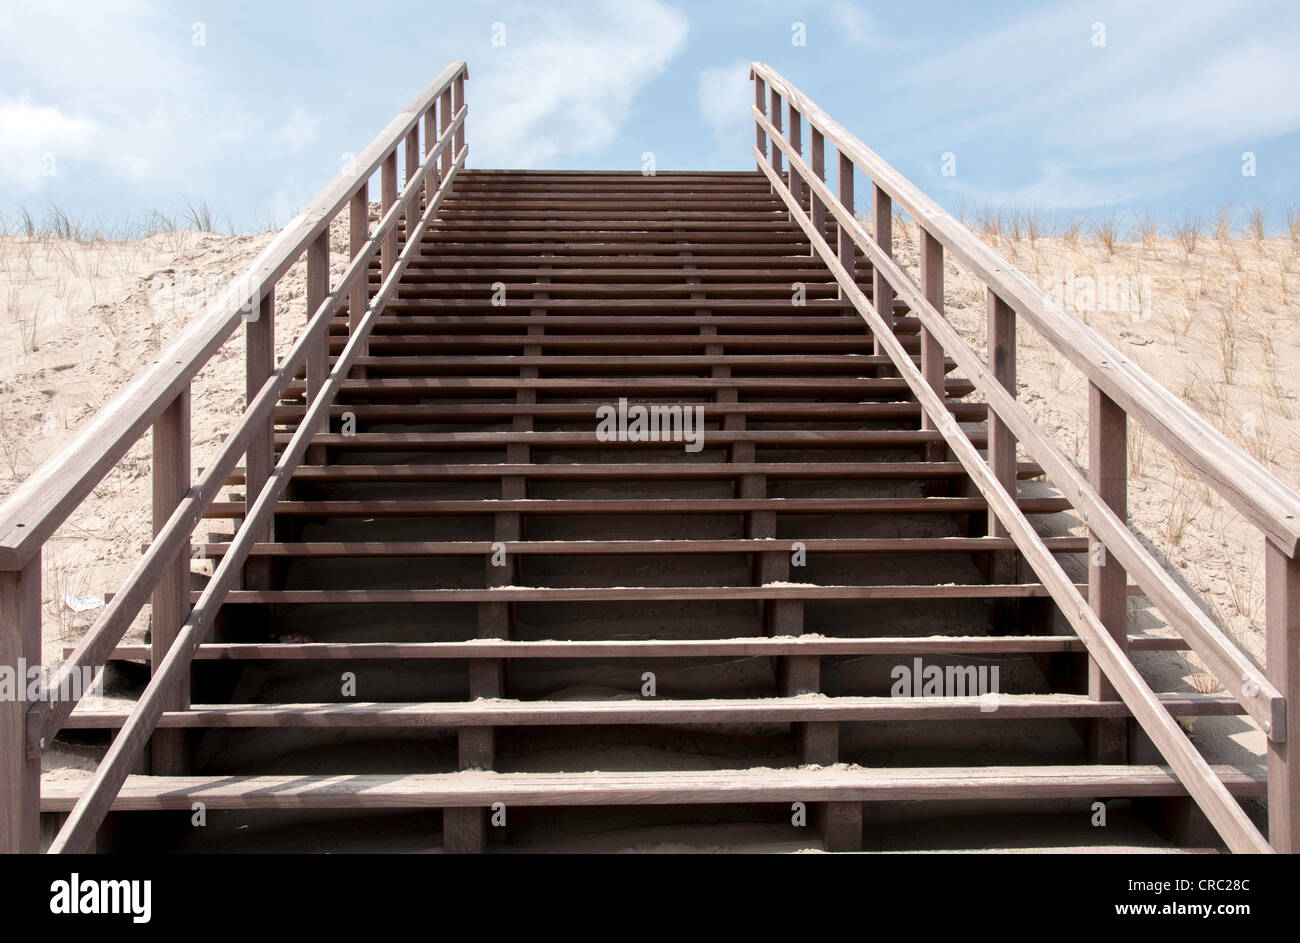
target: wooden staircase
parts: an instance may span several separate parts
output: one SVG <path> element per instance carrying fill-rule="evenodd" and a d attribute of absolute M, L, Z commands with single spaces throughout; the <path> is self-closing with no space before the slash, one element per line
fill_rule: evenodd
<path fill-rule="evenodd" d="M 234 791 L 238 808 L 446 808 L 442 844 L 448 851 L 528 844 L 528 829 L 491 828 L 491 805 L 685 804 L 647 827 L 757 821 L 795 841 L 799 801 L 831 849 L 860 848 L 863 800 L 893 804 L 956 792 L 966 801 L 1000 797 L 1057 800 L 1175 790 L 1173 778 L 1147 767 L 1093 768 L 1070 724 L 1123 708 L 1052 690 L 1024 648 L 1048 641 L 1044 587 L 1032 581 L 989 582 L 992 554 L 1016 552 L 1012 540 L 987 537 L 987 507 L 958 463 L 932 451 L 941 444 L 864 326 L 759 173 L 462 172 L 336 400 L 276 515 L 275 540 L 252 548 L 245 587 L 225 597 L 221 663 L 200 663 L 192 708 L 162 718 L 192 731 L 196 779 L 126 784 L 124 808 L 212 806 Z M 977 696 L 891 697 L 892 669 L 917 659 L 941 667 L 999 667 L 996 714 Z M 615 410 L 700 409 L 694 441 L 632 441 L 597 435 L 599 409 Z M 945 394 L 984 444 L 970 381 L 949 377 Z M 278 410 L 284 447 L 305 410 L 299 381 Z M 920 364 L 918 324 L 898 302 L 896 331 Z M 1062 497 L 1022 497 L 1021 508 L 1036 516 L 1070 509 Z M 1180 713 L 1225 710 L 1224 700 L 1184 698 Z M 331 354 L 341 353 L 349 324 L 344 310 L 332 330 Z M 243 502 L 215 502 L 208 516 L 242 517 Z M 1059 554 L 1086 552 L 1085 538 L 1054 538 Z M 228 829 L 195 832 L 181 847 L 196 848 Z M 596 830 L 611 823 L 576 816 L 570 828 Z M 847 762 L 870 773 L 805 770 Z M 871 268 L 859 256 L 858 281 L 870 285 Z M 1234 788 L 1258 791 L 1258 782 L 1237 775 Z M 457 770 L 497 770 L 501 776 L 457 776 Z M 73 724 L 121 723 L 100 713 Z M 1016 724 L 1042 743 L 1026 750 Z"/>
<path fill-rule="evenodd" d="M 794 168 L 720 173 L 463 170 L 463 64 L 395 121 L 390 144 L 358 160 L 384 172 L 383 218 L 372 234 L 354 180 L 325 194 L 324 225 L 347 202 L 354 212 L 350 275 L 331 285 L 319 220 L 308 219 L 292 237 L 307 248 L 311 324 L 277 370 L 250 367 L 249 419 L 199 483 L 162 509 L 236 522 L 235 540 L 202 546 L 217 574 L 172 618 L 157 604 L 151 646 L 121 645 L 115 608 L 72 658 L 153 661 L 154 679 L 133 711 L 51 708 L 28 729 L 117 731 L 93 783 L 45 782 L 39 800 L 48 818 L 71 815 L 53 850 L 86 848 L 105 814 L 174 810 L 103 846 L 186 850 L 411 848 L 467 851 L 558 848 L 579 838 L 603 850 L 671 843 L 696 847 L 910 848 L 1113 846 L 1166 847 L 1150 826 L 1189 794 L 1160 718 L 1261 711 L 1237 694 L 1162 693 L 1142 701 L 1127 680 L 1099 687 L 1100 646 L 1060 600 L 1091 589 L 1039 580 L 1043 554 L 1086 573 L 1091 537 L 1069 535 L 1052 516 L 1092 506 L 1044 481 L 1045 465 L 1005 458 L 1006 431 L 979 392 L 985 379 L 936 346 L 931 301 L 910 301 L 887 258 L 874 265 Z M 994 462 L 1013 507 L 1044 535 L 1031 550 L 985 478 L 975 480 L 956 435 Z M 1203 776 L 1228 802 L 1269 792 L 1264 767 L 1205 767 Z M 1137 636 L 1108 624 L 1122 651 L 1190 648 L 1185 638 Z M 160 528 L 154 578 L 189 531 L 180 520 Z M 933 421 L 905 364 L 923 373 L 953 423 Z M 888 298 L 888 342 L 864 321 L 861 298 Z M 609 420 L 641 412 L 662 420 L 662 436 Z M 1110 803 L 1118 828 L 1091 828 L 1097 802 Z M 397 156 L 405 139 L 407 187 L 396 197 Z M 214 815 L 208 828 L 187 827 L 197 803 Z M 151 742 L 152 774 L 132 764 Z M 1133 592 L 1121 576 L 1105 604 Z M 425 156 L 409 137 L 425 121 Z"/>

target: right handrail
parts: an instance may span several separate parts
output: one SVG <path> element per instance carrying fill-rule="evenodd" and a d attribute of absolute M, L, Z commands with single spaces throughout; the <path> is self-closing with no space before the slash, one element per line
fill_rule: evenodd
<path fill-rule="evenodd" d="M 1300 550 L 1300 494 L 1293 490 L 1071 314 L 1062 306 L 797 89 L 764 63 L 754 62 L 751 71 L 784 99 L 873 182 L 948 250 L 954 253 L 1011 307 L 1068 358 L 1073 365 L 1148 429 L 1153 437 L 1204 478 L 1226 501 L 1251 521 L 1291 558 Z"/>
<path fill-rule="evenodd" d="M 1086 480 L 1016 402 L 1014 372 L 1014 308 L 1000 296 L 999 286 L 1029 281 L 989 250 L 979 252 L 978 240 L 761 62 L 753 64 L 757 165 L 834 275 L 843 295 L 870 324 L 879 353 L 887 353 L 923 407 L 925 425 L 939 432 L 990 505 L 990 535 L 1011 536 L 1089 650 L 1089 694 L 1100 699 L 1118 693 L 1233 850 L 1294 850 L 1296 843 L 1297 751 L 1287 752 L 1288 727 L 1300 729 L 1295 713 L 1300 700 L 1291 652 L 1300 633 L 1300 570 L 1268 530 L 1266 578 L 1269 594 L 1267 678 L 1187 596 L 1128 529 L 1124 515 L 1124 404 L 1108 397 L 1098 381 L 1090 384 L 1091 460 Z M 1160 704 L 1126 655 L 1126 570 L 1164 614 L 1268 735 L 1271 848 Z M 1051 479 L 1064 488 L 1093 534 L 1104 558 L 1091 561 L 1088 599 L 1080 597 L 1015 503 L 1015 444 L 1017 436 Z M 956 227 L 960 242 L 999 263 L 975 270 L 986 280 L 989 297 L 989 361 L 986 365 L 943 316 L 943 240 L 931 231 L 930 207 Z M 957 425 L 942 398 L 945 353 L 952 356 L 989 403 L 989 449 L 986 463 Z M 891 258 L 891 191 L 879 179 L 886 175 L 921 198 L 908 205 L 921 228 L 921 288 Z M 863 154 L 871 156 L 877 239 L 869 235 L 853 214 L 853 172 Z M 919 370 L 893 335 L 892 297 L 896 291 L 921 322 L 921 365 Z M 1069 331 L 1112 352 L 1097 368 L 1118 364 L 1169 399 L 1173 398 L 1083 326 Z M 874 297 L 869 301 L 854 280 L 854 249 L 859 247 L 873 267 Z M 1275 484 L 1275 504 L 1297 503 L 1296 494 L 1242 452 L 1240 462 Z M 827 137 L 839 151 L 839 193 L 834 195 L 824 181 Z M 807 116 L 811 130 L 810 165 L 802 159 L 802 120 Z M 824 235 L 828 211 L 838 226 L 838 248 L 832 248 Z M 782 96 L 789 108 L 788 141 L 782 133 Z M 1124 752 L 1121 746 L 1101 737 L 1099 749 Z M 1176 399 L 1180 411 L 1205 424 Z M 771 84 L 770 119 L 764 85 Z M 1106 567 L 1105 551 L 1113 551 L 1115 562 Z"/>

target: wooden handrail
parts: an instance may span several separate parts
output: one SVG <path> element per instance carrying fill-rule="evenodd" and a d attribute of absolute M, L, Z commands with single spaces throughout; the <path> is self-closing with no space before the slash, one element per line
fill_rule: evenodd
<path fill-rule="evenodd" d="M 981 280 L 1055 346 L 1069 361 L 1184 463 L 1190 467 L 1292 559 L 1300 549 L 1300 496 L 1079 320 L 1068 313 L 1054 299 L 974 234 L 768 65 L 754 61 L 750 74 L 791 104 L 808 122 L 948 250 L 962 260 Z"/>
<path fill-rule="evenodd" d="M 42 545 L 183 390 L 224 343 L 247 314 L 329 225 L 444 92 L 468 76 L 465 62 L 453 62 L 418 95 L 374 139 L 256 258 L 246 271 L 230 283 L 199 318 L 190 323 L 153 366 L 139 375 L 18 487 L 0 507 L 0 570 L 19 570 L 36 555 Z"/>
<path fill-rule="evenodd" d="M 296 469 L 305 456 L 316 429 L 322 424 L 341 384 L 367 340 L 377 318 L 394 293 L 410 259 L 419 253 L 421 235 L 440 207 L 466 157 L 466 148 L 464 144 L 420 218 L 411 225 L 406 243 L 334 365 L 326 377 L 285 450 L 255 500 L 250 499 L 249 511 L 185 622 L 109 750 L 99 764 L 90 783 L 49 848 L 52 853 L 80 853 L 86 849 L 167 706 L 168 699 L 182 682 L 199 647 L 211 631 L 214 617 L 237 579 L 249 552 Z M 438 147 L 431 149 L 385 217 L 394 224 L 401 214 L 418 208 L 418 198 L 426 180 L 463 127 L 463 120 L 449 124 Z M 359 278 L 369 269 L 369 261 L 393 230 L 381 230 L 372 236 L 348 273 Z M 346 282 L 327 296 L 315 316 L 323 328 L 351 288 Z"/>
<path fill-rule="evenodd" d="M 371 304 L 366 280 L 371 261 L 380 254 L 388 270 L 400 265 L 394 237 L 403 218 L 408 232 L 400 259 L 408 259 L 420 249 L 418 235 L 438 208 L 465 158 L 464 62 L 454 62 L 420 93 L 218 296 L 149 369 L 135 379 L 0 505 L 0 661 L 40 664 L 40 582 L 43 545 L 102 478 L 152 425 L 154 434 L 153 539 L 121 590 L 109 603 L 55 678 L 55 690 L 82 667 L 96 667 L 110 654 L 146 600 L 152 597 L 154 677 L 147 689 L 168 709 L 184 709 L 188 702 L 187 672 L 164 667 L 189 658 L 178 645 L 193 632 L 196 615 L 189 605 L 188 543 L 195 525 L 219 493 L 242 453 L 246 452 L 249 497 L 283 487 L 283 461 L 273 469 L 273 415 L 276 402 L 304 366 L 308 383 L 308 413 L 298 428 L 307 435 L 324 420 L 327 392 L 337 387 L 336 372 L 329 372 L 327 325 L 345 301 L 351 306 L 347 365 L 363 350 L 376 308 L 395 290 L 389 278 Z M 76 704 L 76 700 L 43 699 L 0 704 L 0 851 L 37 851 L 41 754 Z M 246 408 L 205 473 L 190 482 L 190 382 L 243 321 L 247 321 Z M 276 282 L 305 254 L 307 258 L 308 321 L 288 355 L 277 364 L 273 355 Z M 382 166 L 387 183 L 394 182 L 399 148 L 407 156 L 407 187 L 390 202 L 372 234 L 368 220 L 370 179 Z M 349 266 L 330 291 L 328 230 L 345 205 L 349 211 Z M 161 736 L 153 741 L 154 767 L 166 772 L 184 761 L 177 740 Z M 266 515 L 248 515 L 237 532 L 245 542 L 267 537 Z M 138 710 L 130 743 L 137 753 L 153 732 L 153 722 Z M 226 582 L 243 561 L 217 565 Z M 425 130 L 425 159 L 419 160 L 420 127 Z"/>
<path fill-rule="evenodd" d="M 803 211 L 778 173 L 763 163 L 760 151 L 754 146 L 755 160 L 838 282 L 846 297 L 865 319 L 891 360 L 985 499 L 1014 538 L 1025 557 L 1123 700 L 1186 788 L 1233 851 L 1266 852 L 1273 850 L 1229 791 L 1187 737 L 1077 590 L 1002 482 L 998 480 L 946 406 L 943 398 L 931 386 L 819 231 L 814 230 L 810 217 Z"/>
<path fill-rule="evenodd" d="M 1123 591 L 1123 573 L 1105 573 L 1108 579 L 1090 587 L 1091 600 L 1084 600 L 1015 503 L 1015 479 L 999 472 L 999 450 L 990 449 L 987 461 L 974 447 L 933 384 L 932 369 L 947 353 L 986 397 L 992 422 L 1004 423 L 1006 434 L 1020 436 L 1028 452 L 1069 495 L 1093 532 L 1166 613 L 1171 623 L 1225 681 L 1241 670 L 1241 685 L 1229 688 L 1269 735 L 1270 825 L 1277 850 L 1293 850 L 1296 764 L 1287 758 L 1287 721 L 1296 711 L 1277 687 L 1296 688 L 1283 638 L 1294 639 L 1294 594 L 1280 588 L 1270 609 L 1270 675 L 1281 683 L 1275 687 L 1192 602 L 1136 539 L 1114 507 L 1122 508 L 1123 480 L 1106 482 L 1106 468 L 1094 469 L 1086 480 L 1034 423 L 1006 383 L 1014 365 L 984 363 L 942 315 L 942 243 L 929 229 L 929 219 L 918 215 L 922 246 L 921 287 L 892 260 L 891 246 L 878 244 L 859 223 L 844 196 L 852 193 L 853 148 L 870 153 L 787 82 L 758 62 L 751 75 L 757 89 L 770 88 L 773 116 L 779 116 L 783 92 L 790 112 L 790 139 L 782 137 L 780 122 L 765 115 L 758 92 L 751 113 L 756 123 L 755 162 L 836 279 L 842 294 L 861 314 L 922 407 L 926 424 L 938 430 L 998 519 L 998 529 L 1011 537 L 1090 653 L 1090 697 L 1118 694 L 1233 851 L 1274 851 L 1179 727 L 1172 721 L 1126 654 L 1127 626 L 1113 615 L 1115 583 Z M 878 299 L 882 282 L 900 295 L 921 321 L 922 365 L 919 369 L 894 335 L 892 325 L 857 285 L 846 243 L 860 247 L 873 266 Z M 987 276 L 990 306 L 990 360 L 1015 354 L 1004 347 L 1014 332 L 1011 310 Z M 840 196 L 834 195 L 821 177 L 824 160 L 817 135 L 825 135 L 840 151 Z M 809 118 L 814 140 L 813 168 L 803 161 L 796 124 Z M 1272 583 L 1296 584 L 1294 564 L 1267 534 L 1276 560 L 1287 560 L 1291 572 L 1272 576 Z M 878 172 L 872 173 L 877 214 L 897 196 L 881 184 Z M 832 247 L 819 224 L 827 210 L 834 216 L 839 232 L 839 247 Z M 1095 399 L 1122 422 L 1123 404 L 1108 399 L 1094 380 Z M 978 240 L 947 216 L 970 243 Z M 789 168 L 789 183 L 780 173 L 783 156 Z M 800 193 L 809 191 L 809 209 L 804 211 Z M 1113 440 L 1118 425 L 1101 430 Z M 1017 274 L 1011 269 L 1000 282 L 1009 282 Z"/>
<path fill-rule="evenodd" d="M 1106 548 L 1162 613 L 1271 739 L 1281 742 L 1287 739 L 1285 700 L 1279 691 L 1226 634 L 1191 599 L 1058 448 L 1003 385 L 898 264 L 893 261 L 819 179 L 780 135 L 772 137 L 793 167 L 811 181 L 810 187 L 825 203 L 842 230 L 860 248 L 897 295 L 904 300 L 929 332 L 989 403 L 990 415 L 1005 423 L 1051 480 L 1064 490 Z M 755 121 L 771 136 L 777 129 L 755 110 Z"/>
<path fill-rule="evenodd" d="M 68 689 L 68 683 L 83 666 L 100 666 L 123 636 L 148 597 L 161 567 L 186 547 L 193 530 L 244 453 L 258 425 L 268 418 L 286 387 L 306 363 L 309 350 L 321 339 L 341 299 L 348 298 L 357 283 L 364 284 L 374 252 L 396 227 L 404 207 L 397 202 L 377 224 L 374 234 L 368 237 L 330 295 L 318 306 L 305 330 L 240 417 L 233 431 L 223 441 L 220 451 L 172 513 L 129 576 L 50 681 L 51 689 Z M 77 704 L 77 700 L 37 701 L 29 711 L 30 750 L 39 749 L 40 739 L 52 739 Z M 436 157 L 450 149 L 452 135 L 447 132 L 432 151 Z M 453 131 L 462 125 L 467 112 L 463 107 L 450 126 Z"/>

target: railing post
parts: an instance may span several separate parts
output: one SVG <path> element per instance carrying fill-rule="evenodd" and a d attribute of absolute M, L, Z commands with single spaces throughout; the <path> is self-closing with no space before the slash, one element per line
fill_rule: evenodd
<path fill-rule="evenodd" d="M 153 429 L 152 511 L 154 536 L 159 533 L 191 486 L 191 390 L 187 385 L 156 421 Z M 151 672 L 156 674 L 190 612 L 190 554 L 181 551 L 165 567 L 151 597 Z M 154 775 L 179 775 L 186 772 L 187 758 L 185 731 L 181 729 L 157 729 L 151 739 L 151 768 Z M 186 710 L 190 704 L 188 676 L 177 688 L 167 705 L 168 710 Z"/>
<path fill-rule="evenodd" d="M 838 200 L 852 217 L 854 210 L 854 164 L 848 156 L 841 151 L 838 163 Z M 838 224 L 838 260 L 853 278 L 856 284 L 855 245 L 848 229 L 844 225 Z M 840 298 L 845 297 L 842 287 L 838 293 Z"/>
<path fill-rule="evenodd" d="M 771 89 L 769 94 L 770 102 L 769 120 L 779 135 L 782 130 L 782 112 L 780 95 L 775 89 Z M 782 152 L 774 140 L 771 144 L 770 157 L 770 162 L 772 169 L 781 176 L 783 163 Z"/>
<path fill-rule="evenodd" d="M 439 108 L 439 141 L 450 126 L 454 116 L 452 108 L 452 91 L 449 87 L 440 95 Z M 441 168 L 439 180 L 445 180 L 455 161 L 454 145 L 444 149 L 440 157 Z"/>
<path fill-rule="evenodd" d="M 814 173 L 819 180 L 825 182 L 825 146 L 824 135 L 816 128 L 810 125 L 811 137 L 810 147 L 812 167 Z M 821 236 L 825 237 L 826 208 L 814 190 L 810 190 L 810 205 L 812 222 L 815 229 Z M 810 255 L 816 256 L 816 249 L 810 246 Z"/>
<path fill-rule="evenodd" d="M 436 100 L 428 107 L 423 116 L 423 139 L 424 143 L 423 156 L 425 160 L 433 150 L 437 143 L 437 104 Z M 422 210 L 427 208 L 429 201 L 434 197 L 440 178 L 436 161 L 426 176 L 422 189 L 423 195 L 421 205 Z"/>
<path fill-rule="evenodd" d="M 270 286 L 260 300 L 257 318 L 248 322 L 246 332 L 246 406 L 251 404 L 275 369 L 275 286 Z M 261 422 L 250 440 L 246 454 L 245 498 L 246 508 L 250 507 L 265 485 L 275 464 L 274 437 L 274 415 Z M 269 589 L 270 561 L 266 558 L 253 558 L 245 566 L 245 586 L 250 589 Z M 260 536 L 264 540 L 273 540 L 273 527 L 267 524 Z"/>
<path fill-rule="evenodd" d="M 419 121 L 405 137 L 405 163 L 404 182 L 407 186 L 415 176 L 419 166 Z M 403 217 L 403 223 L 405 228 L 404 243 L 410 239 L 416 222 L 419 218 L 420 201 L 418 198 L 412 202 L 408 202 Z"/>
<path fill-rule="evenodd" d="M 942 315 L 944 311 L 943 245 L 923 227 L 919 226 L 921 240 L 920 267 L 921 287 L 926 300 Z M 945 376 L 944 353 L 942 346 L 930 331 L 922 325 L 921 332 L 921 372 L 928 386 L 938 394 L 941 399 L 945 399 Z M 946 450 L 942 440 L 925 444 L 926 461 L 941 461 Z M 937 430 L 937 425 L 930 416 L 923 415 L 922 430 Z"/>
<path fill-rule="evenodd" d="M 877 184 L 873 184 L 873 236 L 881 251 L 889 258 L 893 259 L 892 236 L 892 197 Z M 895 323 L 893 307 L 893 291 L 880 269 L 876 267 L 873 272 L 873 289 L 872 296 L 873 304 L 890 329 L 894 331 Z M 874 353 L 880 356 L 883 352 L 881 343 L 876 339 L 874 346 Z"/>
<path fill-rule="evenodd" d="M 754 74 L 755 106 L 759 112 L 764 112 L 766 105 L 766 86 L 764 80 Z M 765 130 L 756 119 L 755 123 L 756 131 L 756 146 L 760 154 L 766 155 L 768 144 Z"/>
<path fill-rule="evenodd" d="M 1089 483 L 1122 522 L 1127 519 L 1127 415 L 1123 409 L 1094 384 L 1089 383 Z M 1089 605 L 1122 650 L 1127 650 L 1127 575 L 1117 561 L 1110 559 L 1095 533 L 1090 532 L 1089 563 Z M 1127 761 L 1127 722 L 1121 718 L 1094 718 L 1089 725 L 1089 753 L 1093 762 L 1115 764 Z M 1098 700 L 1118 700 L 1118 693 L 1091 657 L 1088 663 L 1088 687 L 1090 699 Z"/>
<path fill-rule="evenodd" d="M 330 272 L 329 226 L 309 246 L 306 253 L 307 271 L 306 297 L 307 315 L 310 321 L 329 294 Z M 323 386 L 329 372 L 328 333 L 324 330 L 319 339 L 311 345 L 307 359 L 307 399 L 309 403 L 315 400 Z"/>
<path fill-rule="evenodd" d="M 1016 316 L 1014 310 L 990 288 L 987 295 L 988 362 L 996 381 L 1014 397 L 1017 389 L 1016 336 Z M 987 418 L 988 445 L 987 452 L 991 471 L 1006 491 L 1013 496 L 1017 494 L 1017 439 L 998 415 L 990 409 Z M 1009 584 L 1019 581 L 1017 550 L 1002 550 L 991 553 L 988 577 L 993 584 Z M 994 631 L 1002 633 L 1016 631 L 1018 616 L 1022 608 L 1017 600 L 994 600 L 992 616 Z M 989 537 L 1005 539 L 1011 535 L 995 514 L 989 512 L 987 532 Z"/>
<path fill-rule="evenodd" d="M 381 218 L 385 217 L 396 201 L 398 189 L 397 174 L 397 154 L 395 146 L 393 151 L 387 155 L 381 166 Z M 386 279 L 393 269 L 397 256 L 397 229 L 395 225 L 385 237 L 381 246 L 381 279 Z"/>
<path fill-rule="evenodd" d="M 453 120 L 460 111 L 465 102 L 464 81 L 464 72 L 462 71 L 456 78 L 454 84 L 454 93 L 452 99 L 452 113 L 448 120 Z M 462 122 L 455 133 L 453 160 L 458 156 L 465 143 L 465 126 Z"/>
<path fill-rule="evenodd" d="M 41 556 L 39 552 L 19 570 L 0 571 L 0 665 L 15 672 L 15 685 L 22 686 L 10 697 L 0 700 L 0 853 L 37 853 L 40 849 L 40 784 L 41 760 L 39 751 L 28 751 L 27 720 L 30 704 L 26 696 L 27 677 L 24 668 L 40 667 L 42 658 L 41 617 Z"/>
<path fill-rule="evenodd" d="M 355 260 L 369 237 L 369 181 L 365 181 L 349 201 L 349 261 Z M 355 280 L 349 295 L 349 333 L 357 330 L 368 306 L 369 296 L 369 272 Z"/>
<path fill-rule="evenodd" d="M 307 249 L 307 275 L 306 298 L 309 319 L 314 315 L 329 294 L 330 284 L 330 274 L 329 225 Z M 308 406 L 320 395 L 330 370 L 328 324 L 310 346 L 306 363 L 307 391 L 305 401 Z M 307 451 L 306 463 L 319 464 L 325 461 L 325 450 L 323 446 L 311 445 Z"/>
<path fill-rule="evenodd" d="M 1265 538 L 1266 646 L 1266 668 L 1268 678 L 1286 699 L 1286 739 L 1281 742 L 1267 739 L 1269 839 L 1274 850 L 1280 853 L 1300 853 L 1300 748 L 1290 749 L 1295 740 L 1300 737 L 1300 560 L 1289 557 L 1270 540 Z"/>
<path fill-rule="evenodd" d="M 802 116 L 792 103 L 787 103 L 788 113 L 788 141 L 794 154 L 798 156 L 802 156 Z M 803 206 L 803 181 L 801 177 L 795 170 L 793 161 L 790 165 L 788 184 L 796 204 Z M 790 214 L 792 220 L 794 214 Z"/>

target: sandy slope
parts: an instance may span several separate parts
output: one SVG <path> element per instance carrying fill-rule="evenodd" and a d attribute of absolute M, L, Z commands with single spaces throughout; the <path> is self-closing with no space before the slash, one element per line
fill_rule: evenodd
<path fill-rule="evenodd" d="M 1070 301 L 1085 322 L 1293 488 L 1300 482 L 1300 268 L 1300 245 L 1283 238 L 1221 240 L 1202 238 L 1190 254 L 1179 241 L 1165 239 L 1117 245 L 1112 253 L 1099 243 L 991 238 L 990 242 L 1038 284 Z M 1262 537 L 1193 474 L 1132 422 L 1129 435 L 1130 513 L 1133 526 L 1205 602 L 1209 613 L 1259 658 L 1263 650 Z M 1087 381 L 1043 339 L 1023 325 L 1018 337 L 1020 399 L 1067 456 L 1083 468 L 1087 459 Z M 948 315 L 977 350 L 985 350 L 986 291 L 974 277 L 950 264 L 946 270 Z M 909 228 L 900 255 L 916 271 L 915 231 Z M 1085 293 L 1090 284 L 1097 287 L 1093 303 Z"/>
<path fill-rule="evenodd" d="M 155 362 L 159 354 L 229 281 L 247 266 L 274 234 L 235 236 L 182 232 L 159 234 L 131 243 L 83 243 L 15 237 L 0 238 L 0 487 L 5 496 L 141 369 Z M 43 587 L 47 665 L 60 662 L 64 645 L 77 640 L 92 620 L 95 611 L 73 612 L 65 598 L 114 592 L 128 574 L 150 534 L 150 443 L 147 435 L 114 468 L 46 547 Z M 238 330 L 193 382 L 193 459 L 197 470 L 217 452 L 223 434 L 243 409 L 244 340 Z M 305 267 L 300 263 L 281 281 L 277 295 L 277 348 L 284 353 L 305 321 Z M 336 227 L 333 268 L 341 274 L 347 234 Z M 148 613 L 137 620 L 127 640 L 141 638 Z"/>

